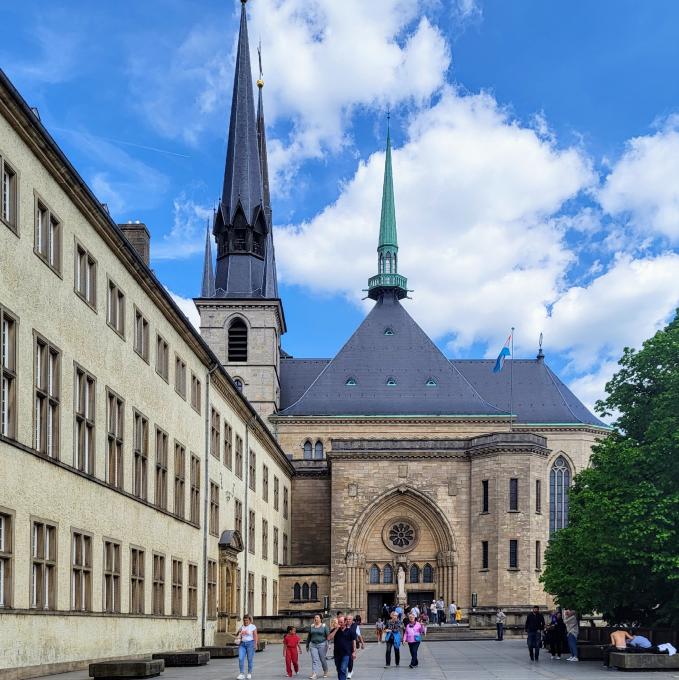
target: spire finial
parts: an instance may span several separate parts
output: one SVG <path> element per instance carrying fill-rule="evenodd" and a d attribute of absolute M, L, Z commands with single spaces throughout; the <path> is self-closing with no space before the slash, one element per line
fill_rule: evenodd
<path fill-rule="evenodd" d="M 539 350 L 536 358 L 539 362 L 544 360 L 544 353 L 542 348 L 543 346 L 543 334 L 544 333 L 540 332 L 539 339 Z"/>
<path fill-rule="evenodd" d="M 206 220 L 206 236 L 204 260 L 203 276 L 201 290 L 201 297 L 206 298 L 215 297 L 215 282 L 213 265 L 212 260 L 211 237 L 210 230 L 210 221 L 208 217 Z"/>
<path fill-rule="evenodd" d="M 261 38 L 257 48 L 258 55 L 259 71 L 259 77 L 256 82 L 257 86 L 260 90 L 264 87 L 263 72 L 262 65 L 261 42 Z"/>

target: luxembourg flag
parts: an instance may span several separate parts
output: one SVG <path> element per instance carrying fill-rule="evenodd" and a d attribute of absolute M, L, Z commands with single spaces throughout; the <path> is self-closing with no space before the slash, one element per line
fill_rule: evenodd
<path fill-rule="evenodd" d="M 495 364 L 493 370 L 494 373 L 500 373 L 505 363 L 506 357 L 511 356 L 510 348 L 512 340 L 512 334 L 511 332 L 507 339 L 498 356 Z"/>

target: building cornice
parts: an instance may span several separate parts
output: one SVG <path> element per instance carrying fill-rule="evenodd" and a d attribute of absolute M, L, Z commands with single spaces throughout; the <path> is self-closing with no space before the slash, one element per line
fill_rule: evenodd
<path fill-rule="evenodd" d="M 389 424 L 400 423 L 421 423 L 425 424 L 446 422 L 455 423 L 510 423 L 507 415 L 496 416 L 488 415 L 465 415 L 461 416 L 447 415 L 440 416 L 434 415 L 341 415 L 334 416 L 328 415 L 304 415 L 286 416 L 273 414 L 269 417 L 269 421 L 281 424 L 334 424 L 338 423 L 359 424 L 368 422 Z"/>
<path fill-rule="evenodd" d="M 207 369 L 218 367 L 211 377 L 220 392 L 246 421 L 252 420 L 254 432 L 260 442 L 292 477 L 295 470 L 264 422 L 253 407 L 238 390 L 219 360 L 177 305 L 162 284 L 144 262 L 32 110 L 28 106 L 4 72 L 0 68 L 0 112 L 93 228 L 162 313 Z"/>
<path fill-rule="evenodd" d="M 277 317 L 277 321 L 281 329 L 281 335 L 287 332 L 287 328 L 282 301 L 280 298 L 265 298 L 261 299 L 253 298 L 235 298 L 231 297 L 217 298 L 208 298 L 196 297 L 193 300 L 197 307 L 199 306 L 207 310 L 218 310 L 223 307 L 235 305 L 240 309 L 253 309 L 271 307 L 275 309 Z"/>

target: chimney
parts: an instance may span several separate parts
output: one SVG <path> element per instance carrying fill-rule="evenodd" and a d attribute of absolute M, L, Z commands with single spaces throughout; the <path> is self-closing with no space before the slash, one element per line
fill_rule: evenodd
<path fill-rule="evenodd" d="M 142 259 L 147 266 L 150 266 L 150 235 L 146 225 L 137 220 L 135 222 L 129 221 L 125 224 L 118 225 L 126 238 Z"/>

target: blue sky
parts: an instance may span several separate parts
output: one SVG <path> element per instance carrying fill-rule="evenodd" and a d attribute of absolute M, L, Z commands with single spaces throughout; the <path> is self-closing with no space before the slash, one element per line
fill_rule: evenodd
<path fill-rule="evenodd" d="M 252 0 L 248 4 L 251 44 L 262 42 L 277 251 L 288 329 L 283 346 L 295 356 L 332 356 L 358 324 L 367 309 L 361 290 L 374 270 L 387 108 L 391 109 L 400 264 L 414 291 L 408 310 L 449 356 L 494 356 L 515 324 L 518 356 L 533 356 L 542 331 L 549 362 L 589 405 L 600 396 L 624 345 L 636 346 L 665 323 L 679 302 L 679 4 L 623 1 L 384 0 L 371 3 L 354 0 Z M 0 64 L 117 221 L 143 220 L 152 233 L 153 269 L 188 311 L 199 286 L 204 227 L 221 188 L 239 3 L 220 0 L 189 3 L 178 0 L 105 3 L 28 1 L 0 6 L 0 25 L 6 28 L 0 47 Z"/>

